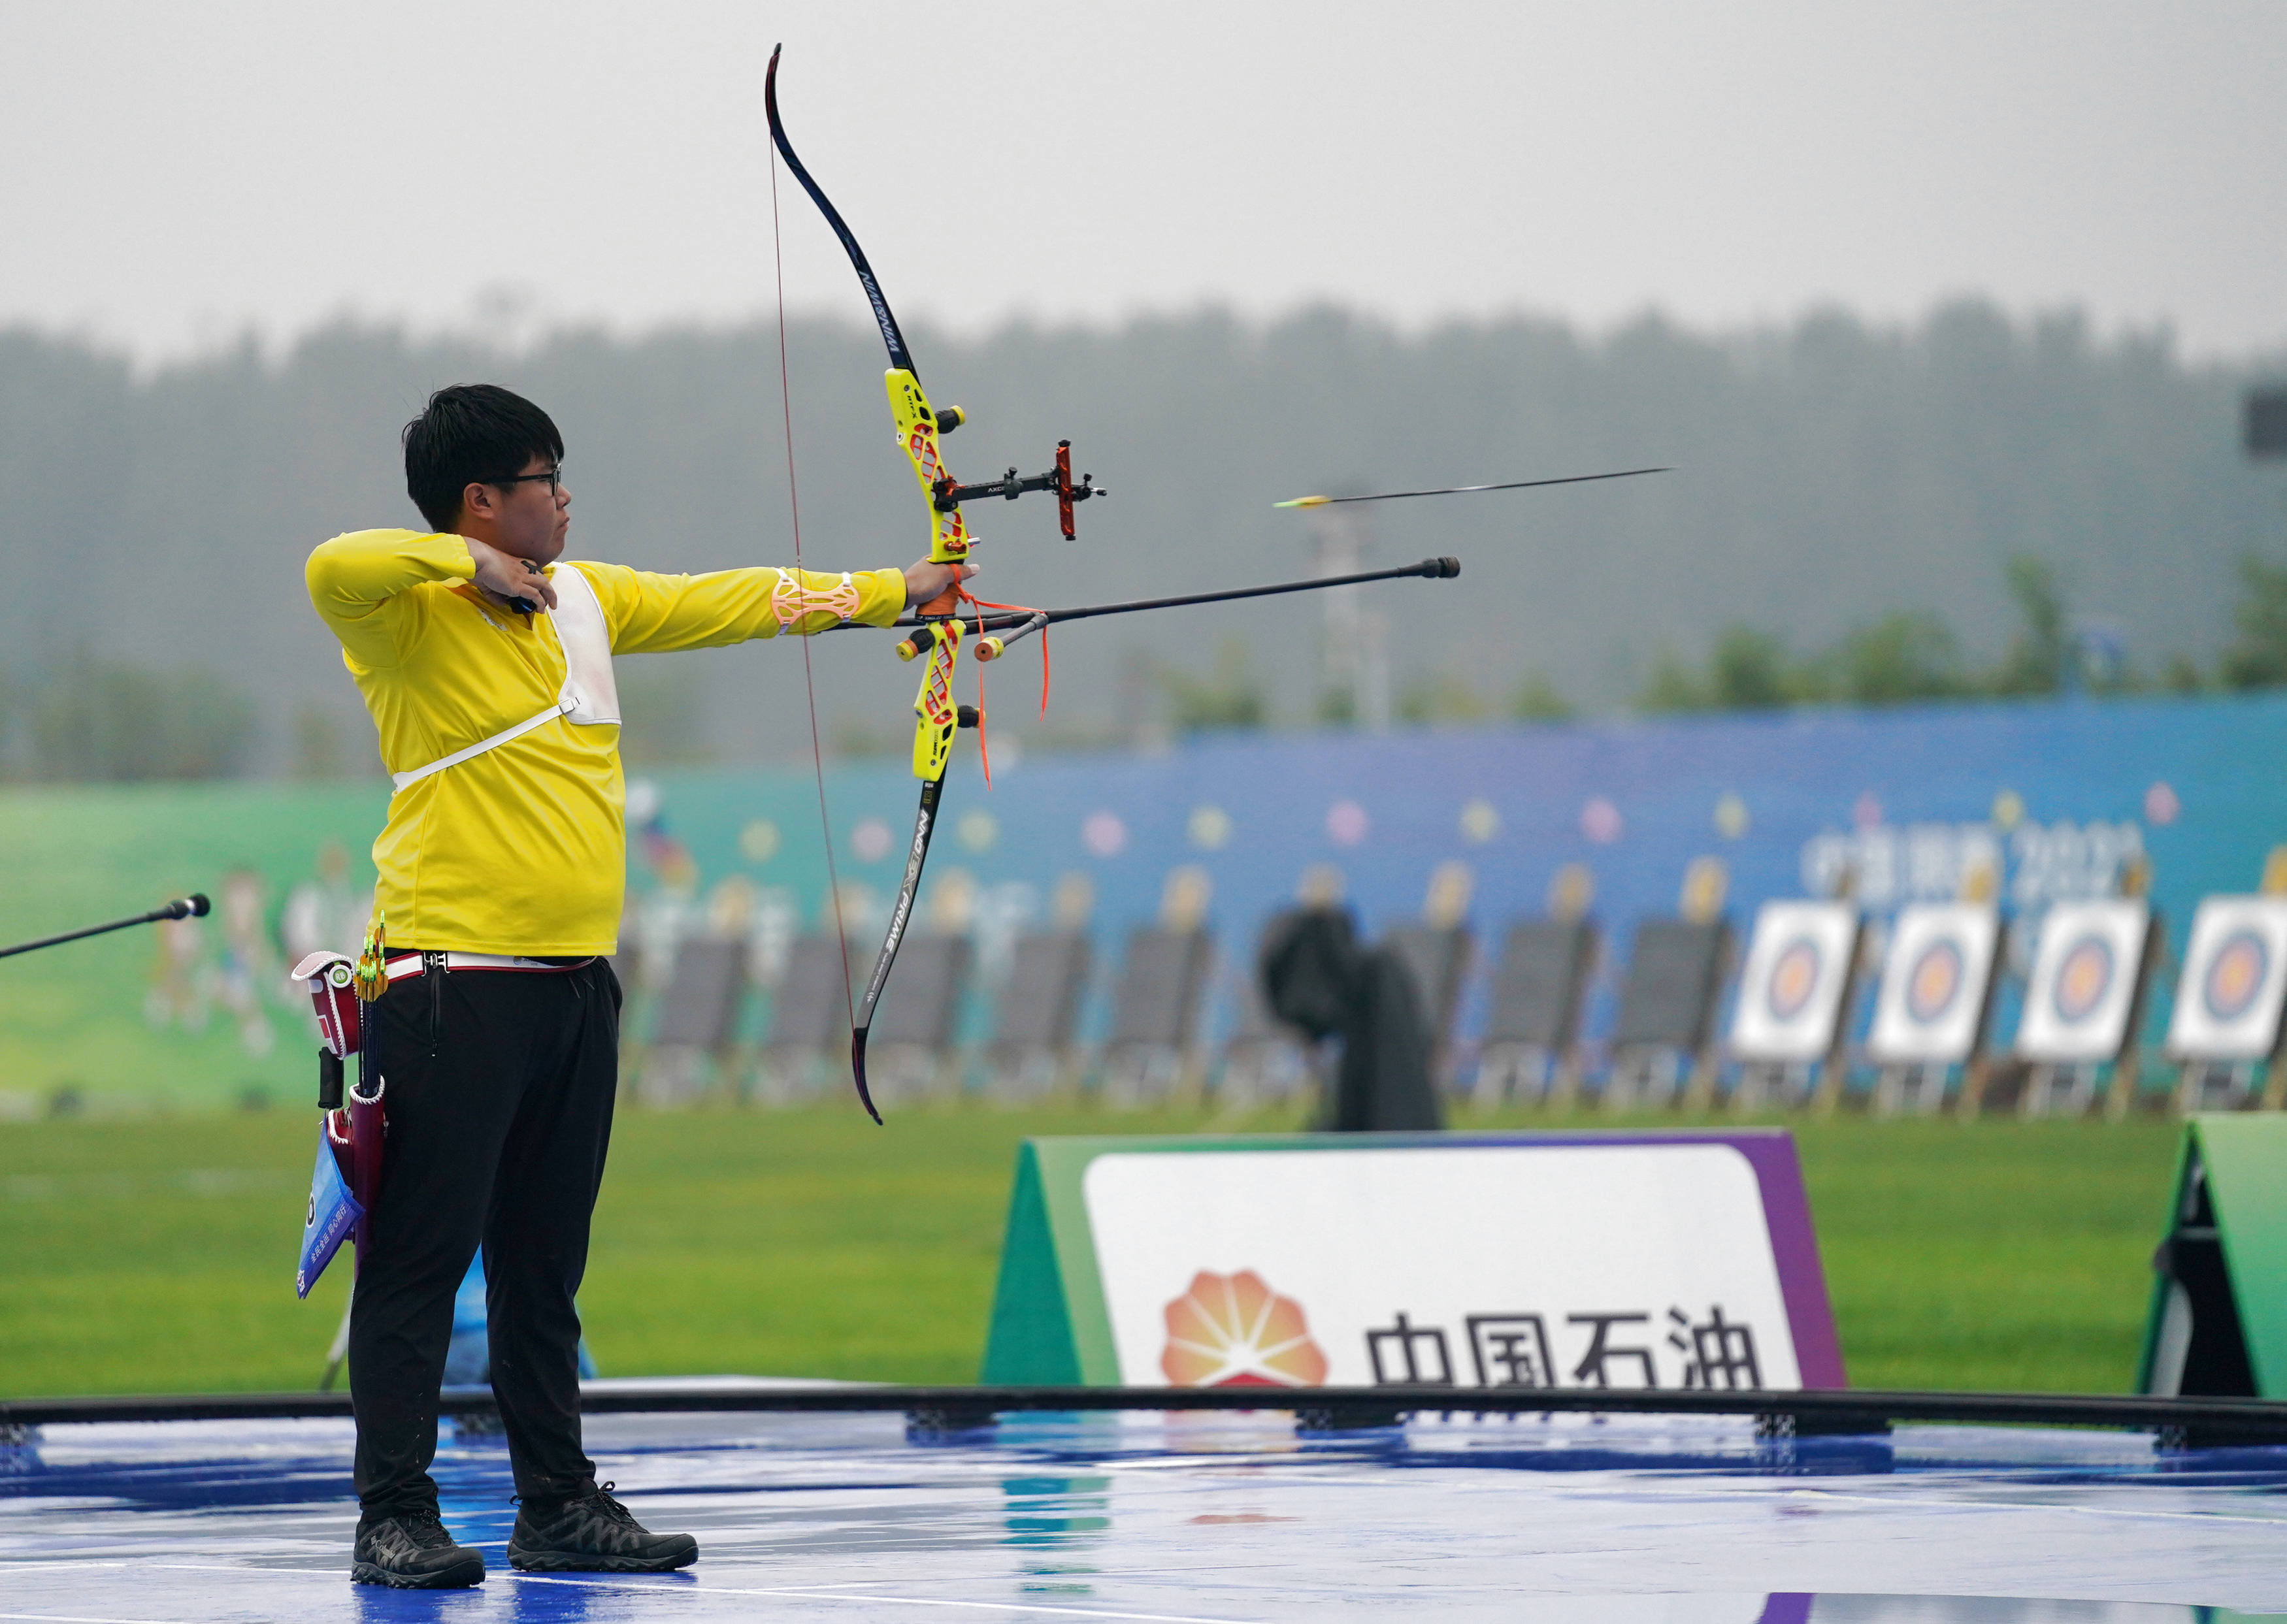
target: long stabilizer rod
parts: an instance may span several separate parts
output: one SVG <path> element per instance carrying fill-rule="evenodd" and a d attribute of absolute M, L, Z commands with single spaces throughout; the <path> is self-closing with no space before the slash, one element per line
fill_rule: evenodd
<path fill-rule="evenodd" d="M 204 894 L 194 894 L 186 898 L 176 899 L 146 913 L 1 948 L 0 959 L 9 957 L 117 930 L 161 921 L 207 915 L 211 905 Z"/>
<path fill-rule="evenodd" d="M 1589 475 L 1349 496 L 1312 495 L 1275 503 L 1274 508 L 1290 508 L 1428 496 L 1542 487 L 1609 480 L 1674 471 L 1672 467 L 1655 467 Z"/>

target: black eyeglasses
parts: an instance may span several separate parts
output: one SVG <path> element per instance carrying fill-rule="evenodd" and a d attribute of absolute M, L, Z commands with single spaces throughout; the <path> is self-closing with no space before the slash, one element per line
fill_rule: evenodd
<path fill-rule="evenodd" d="M 562 469 L 560 463 L 541 472 L 519 475 L 486 483 L 504 486 L 530 482 L 543 482 L 548 485 L 551 497 L 559 493 Z"/>

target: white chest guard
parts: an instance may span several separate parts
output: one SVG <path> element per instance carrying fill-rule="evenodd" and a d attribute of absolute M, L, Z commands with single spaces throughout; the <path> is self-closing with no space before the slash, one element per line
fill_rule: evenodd
<path fill-rule="evenodd" d="M 416 781 L 488 752 L 560 716 L 574 725 L 618 724 L 621 720 L 612 664 L 608 626 L 590 583 L 581 571 L 566 564 L 558 565 L 550 577 L 558 600 L 550 616 L 566 659 L 566 674 L 555 704 L 546 710 L 463 748 L 420 767 L 392 775 L 396 792 Z"/>

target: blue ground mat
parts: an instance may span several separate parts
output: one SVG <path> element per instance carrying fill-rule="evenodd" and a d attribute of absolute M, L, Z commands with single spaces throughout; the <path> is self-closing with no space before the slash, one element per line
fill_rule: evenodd
<path fill-rule="evenodd" d="M 1301 1438 L 1283 1414 L 1017 1416 L 992 1431 L 910 1439 L 897 1415 L 619 1415 L 590 1417 L 590 1452 L 650 1526 L 697 1533 L 701 1561 L 686 1573 L 647 1578 L 520 1577 L 505 1568 L 510 1478 L 500 1438 L 449 1423 L 438 1465 L 447 1522 L 494 1569 L 480 1590 L 444 1594 L 387 1592 L 348 1584 L 350 1427 L 340 1421 L 59 1424 L 0 1450 L 0 1620 L 182 1624 L 243 1620 L 708 1620 L 733 1619 L 1264 1620 L 1341 1618 L 1788 1624 L 1843 1620 L 2145 1624 L 2287 1610 L 2287 1448 L 2162 1453 L 2142 1434 L 1922 1425 L 1881 1439 L 1761 1442 L 1745 1420 L 1572 1417 L 1437 1420 L 1328 1438 Z"/>

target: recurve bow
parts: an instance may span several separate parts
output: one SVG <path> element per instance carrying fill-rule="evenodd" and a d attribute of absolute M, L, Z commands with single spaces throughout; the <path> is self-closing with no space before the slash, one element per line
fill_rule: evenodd
<path fill-rule="evenodd" d="M 1073 538 L 1075 505 L 1107 493 L 1085 475 L 1077 485 L 1072 477 L 1069 441 L 1059 441 L 1050 469 L 1025 477 L 1011 466 L 1002 480 L 965 485 L 955 481 L 944 464 L 938 442 L 964 421 L 958 406 L 932 407 L 890 304 L 856 236 L 793 149 L 781 120 L 775 90 L 780 48 L 774 48 L 764 80 L 765 107 L 773 146 L 839 239 L 868 299 L 889 357 L 884 383 L 897 439 L 911 462 L 930 514 L 931 562 L 957 565 L 967 560 L 974 540 L 961 512 L 961 502 L 985 496 L 1013 500 L 1030 493 L 1056 494 L 1063 535 Z M 867 1040 L 874 1013 L 909 923 L 934 827 L 954 732 L 982 720 L 976 708 L 954 703 L 950 686 L 965 629 L 957 613 L 961 595 L 957 572 L 954 582 L 937 598 L 919 607 L 898 650 L 901 658 L 926 660 L 916 698 L 912 769 L 922 787 L 903 877 L 887 933 L 852 1014 L 851 1061 L 859 1097 L 875 1123 L 882 1121 L 870 1096 L 866 1070 Z M 1008 640 L 987 637 L 977 650 L 980 659 L 996 657 Z"/>

